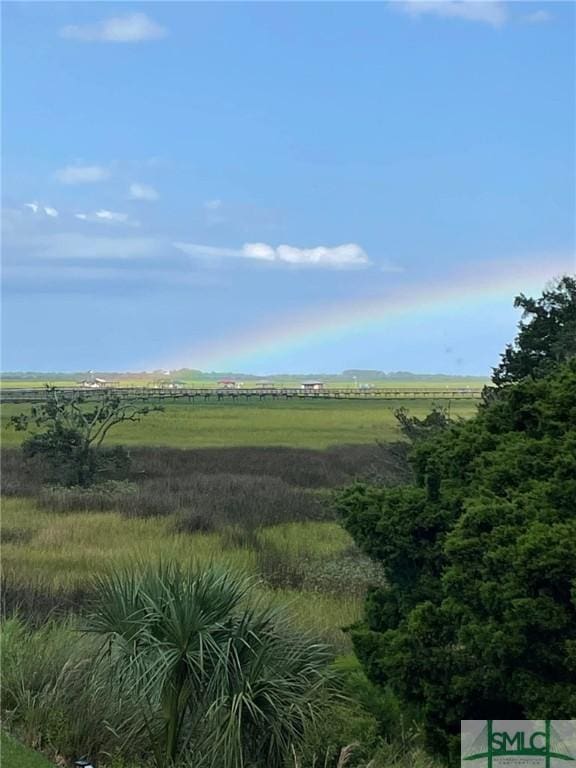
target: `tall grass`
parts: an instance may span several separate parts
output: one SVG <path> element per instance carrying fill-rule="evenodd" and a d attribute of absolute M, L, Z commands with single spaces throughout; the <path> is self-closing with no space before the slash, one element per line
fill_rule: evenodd
<path fill-rule="evenodd" d="M 190 535 L 176 532 L 181 518 L 173 515 L 149 518 L 127 518 L 116 513 L 55 513 L 43 511 L 28 500 L 9 499 L 4 502 L 2 535 L 3 539 L 4 610 L 8 615 L 19 608 L 37 619 L 83 609 L 90 597 L 89 586 L 92 577 L 113 567 L 123 567 L 142 560 L 152 562 L 164 559 L 184 565 L 214 563 L 231 568 L 234 572 L 254 574 L 259 581 L 259 592 L 277 602 L 287 602 L 289 611 L 300 626 L 310 628 L 342 649 L 348 648 L 348 640 L 341 630 L 359 618 L 362 610 L 362 597 L 367 584 L 377 582 L 381 577 L 377 569 L 356 550 L 348 534 L 333 522 L 298 522 L 248 530 L 231 527 L 208 533 L 197 532 Z"/>
<path fill-rule="evenodd" d="M 132 446 L 160 446 L 184 448 L 272 446 L 285 446 L 297 448 L 324 449 L 337 444 L 372 444 L 377 440 L 388 442 L 400 439 L 393 411 L 407 400 L 365 401 L 238 401 L 215 403 L 184 403 L 167 404 L 164 413 L 152 413 L 142 423 L 125 423 L 110 431 L 110 442 Z M 5 447 L 20 445 L 22 434 L 3 428 L 12 415 L 26 410 L 26 406 L 7 404 L 3 406 L 2 423 L 2 440 Z M 477 401 L 463 399 L 451 403 L 452 415 L 472 416 L 477 407 Z M 413 415 L 425 417 L 434 403 L 429 400 L 410 400 L 408 404 Z"/>
<path fill-rule="evenodd" d="M 178 497 L 190 490 L 194 490 L 195 478 L 216 476 L 220 483 L 228 475 L 259 479 L 268 478 L 281 481 L 293 487 L 319 489 L 336 487 L 349 483 L 358 477 L 376 477 L 387 483 L 401 482 L 409 478 L 405 444 L 338 445 L 322 451 L 318 450 L 271 447 L 222 448 L 214 449 L 131 448 L 132 468 L 127 480 L 138 487 L 140 500 L 146 497 L 151 508 L 157 507 L 161 514 L 164 500 L 169 499 L 172 504 L 178 504 Z M 42 490 L 43 466 L 36 460 L 26 461 L 19 450 L 7 448 L 2 451 L 2 491 L 4 496 L 37 496 Z M 89 501 L 90 494 L 85 492 L 81 503 Z"/>
<path fill-rule="evenodd" d="M 145 736 L 137 743 L 125 744 L 117 732 L 121 724 L 131 717 L 137 716 L 133 703 L 109 673 L 105 663 L 98 667 L 93 663 L 97 653 L 97 644 L 94 639 L 80 636 L 74 624 L 49 622 L 33 631 L 20 619 L 14 618 L 3 623 L 1 642 L 2 660 L 2 712 L 4 725 L 30 747 L 69 759 L 88 753 L 95 756 L 105 752 L 110 755 L 122 751 L 125 758 L 138 758 L 149 749 Z M 106 683 L 106 696 L 99 693 L 103 679 Z"/>
<path fill-rule="evenodd" d="M 1 644 L 2 658 L 2 725 L 32 749 L 45 751 L 58 765 L 66 764 L 81 755 L 86 755 L 103 768 L 151 768 L 153 757 L 152 731 L 146 727 L 141 708 L 143 701 L 127 684 L 126 668 L 119 675 L 114 664 L 122 659 L 99 654 L 100 640 L 81 632 L 85 625 L 76 621 L 48 622 L 34 631 L 18 617 L 3 622 Z M 303 742 L 292 745 L 291 757 L 285 765 L 308 768 L 441 768 L 423 752 L 418 731 L 404 722 L 394 697 L 369 683 L 353 657 L 343 657 L 333 664 L 334 682 L 338 683 L 338 695 L 324 696 L 318 689 L 316 707 L 323 711 L 323 716 L 305 728 Z M 200 765 L 197 753 L 192 762 L 184 761 L 185 765 Z M 223 761 L 217 752 L 214 764 L 221 768 Z"/>

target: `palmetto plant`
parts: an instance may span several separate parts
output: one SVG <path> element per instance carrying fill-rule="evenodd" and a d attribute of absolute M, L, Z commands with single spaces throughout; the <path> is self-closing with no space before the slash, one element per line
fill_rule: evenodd
<path fill-rule="evenodd" d="M 330 651 L 304 634 L 295 632 L 279 610 L 260 606 L 251 601 L 252 582 L 213 567 L 202 570 L 187 570 L 168 563 L 116 572 L 99 579 L 96 585 L 98 598 L 85 630 L 103 636 L 103 652 L 109 654 L 113 671 L 126 693 L 140 702 L 138 718 L 126 723 L 126 737 L 134 739 L 146 729 L 155 746 L 155 760 L 159 768 L 170 768 L 180 763 L 211 768 L 273 768 L 284 765 L 294 745 L 298 745 L 319 713 L 329 679 Z"/>

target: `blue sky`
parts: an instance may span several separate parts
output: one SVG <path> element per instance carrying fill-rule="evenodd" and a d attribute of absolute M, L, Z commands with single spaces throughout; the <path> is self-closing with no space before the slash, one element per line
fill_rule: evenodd
<path fill-rule="evenodd" d="M 518 315 L 511 307 L 514 292 L 540 290 L 546 278 L 575 268 L 575 6 L 567 2 L 443 2 L 343 3 L 35 3 L 3 3 L 3 370 L 131 370 L 175 365 L 262 373 L 290 371 L 330 372 L 352 367 L 486 375 L 514 333 Z M 423 285 L 440 296 L 436 307 L 393 319 L 386 317 L 386 302 L 421 294 Z M 321 316 L 342 313 L 339 334 L 298 330 L 298 317 Z M 293 337 L 258 353 L 258 328 L 280 329 L 294 323 Z M 382 300 L 383 316 L 358 324 L 349 309 Z M 465 301 L 475 275 L 502 289 Z M 463 284 L 461 302 L 444 300 L 442 286 Z"/>

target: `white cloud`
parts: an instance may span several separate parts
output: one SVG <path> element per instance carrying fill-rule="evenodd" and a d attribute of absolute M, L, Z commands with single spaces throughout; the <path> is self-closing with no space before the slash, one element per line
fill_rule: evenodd
<path fill-rule="evenodd" d="M 102 209 L 101 209 L 96 211 L 87 213 L 76 213 L 75 218 L 85 221 L 92 222 L 110 224 L 123 224 L 131 226 L 139 226 L 139 222 L 131 219 L 128 214 Z"/>
<path fill-rule="evenodd" d="M 487 24 L 494 27 L 501 27 L 506 23 L 508 16 L 506 4 L 498 0 L 395 0 L 394 7 L 413 17 L 418 18 L 425 15 L 433 15 L 445 18 L 451 18 Z"/>
<path fill-rule="evenodd" d="M 96 219 L 101 220 L 108 222 L 121 223 L 126 223 L 129 218 L 127 214 L 115 212 L 103 209 L 96 211 L 94 215 Z"/>
<path fill-rule="evenodd" d="M 214 199 L 206 201 L 205 200 L 204 207 L 207 211 L 208 210 L 212 211 L 217 210 L 222 207 L 222 201 L 219 199 Z"/>
<path fill-rule="evenodd" d="M 275 248 L 267 243 L 246 243 L 240 249 L 222 248 L 189 243 L 175 242 L 174 246 L 190 256 L 204 258 L 217 257 L 233 257 L 300 266 L 332 268 L 343 268 L 364 267 L 369 265 L 370 261 L 364 250 L 357 244 L 351 243 L 333 247 L 322 246 L 306 249 L 288 245 L 281 245 Z"/>
<path fill-rule="evenodd" d="M 132 13 L 122 16 L 112 17 L 93 24 L 83 25 L 67 25 L 59 31 L 62 38 L 86 42 L 132 43 L 164 38 L 167 34 L 167 30 L 143 13 Z"/>
<path fill-rule="evenodd" d="M 276 250 L 276 259 L 283 262 L 294 264 L 333 267 L 339 268 L 357 266 L 365 266 L 370 263 L 366 253 L 359 245 L 351 243 L 333 247 L 320 246 L 308 249 L 302 249 L 287 245 L 280 245 Z"/>
<path fill-rule="evenodd" d="M 71 165 L 58 170 L 55 174 L 56 179 L 62 183 L 70 185 L 88 183 L 93 183 L 103 181 L 110 177 L 110 171 L 106 168 L 95 165 Z"/>
<path fill-rule="evenodd" d="M 245 243 L 242 249 L 242 255 L 247 258 L 269 261 L 276 261 L 276 252 L 270 245 L 263 243 Z"/>
<path fill-rule="evenodd" d="M 34 215 L 43 214 L 51 218 L 57 218 L 59 214 L 58 210 L 50 206 L 43 206 L 36 202 L 29 203 L 25 203 L 22 207 L 28 208 L 32 211 Z"/>
<path fill-rule="evenodd" d="M 547 11 L 540 9 L 529 14 L 524 17 L 524 20 L 529 23 L 535 24 L 546 23 L 552 19 L 552 15 Z"/>
<path fill-rule="evenodd" d="M 159 196 L 156 190 L 151 185 L 136 183 L 131 183 L 129 190 L 130 198 L 136 200 L 154 201 L 158 199 Z"/>

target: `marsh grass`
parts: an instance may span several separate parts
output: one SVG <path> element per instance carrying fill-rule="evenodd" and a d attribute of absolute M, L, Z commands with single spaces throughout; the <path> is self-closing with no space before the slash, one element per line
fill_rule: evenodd
<path fill-rule="evenodd" d="M 27 746 L 45 753 L 58 765 L 68 764 L 80 755 L 86 755 L 103 768 L 152 768 L 153 732 L 142 726 L 141 700 L 128 689 L 118 673 L 113 656 L 101 653 L 101 639 L 81 631 L 89 626 L 82 620 L 48 621 L 34 631 L 20 617 L 4 621 L 2 637 L 3 726 Z M 357 661 L 351 656 L 339 656 L 331 666 L 331 676 L 340 691 L 316 703 L 325 713 L 311 728 L 306 729 L 304 742 L 292 749 L 293 761 L 285 764 L 306 768 L 440 768 L 440 764 L 429 758 L 422 749 L 422 739 L 417 729 L 404 721 L 397 701 L 391 693 L 376 687 L 367 680 Z M 18 753 L 28 758 L 20 766 L 44 765 L 38 756 L 20 749 Z M 138 738 L 129 737 L 137 730 Z M 189 765 L 185 759 L 179 766 Z"/>
<path fill-rule="evenodd" d="M 90 490 L 43 487 L 41 465 L 25 464 L 16 448 L 2 450 L 4 504 L 2 529 L 4 585 L 2 608 L 3 617 L 23 616 L 38 629 L 37 643 L 53 649 L 54 661 L 45 660 L 32 641 L 23 642 L 27 663 L 32 669 L 39 658 L 46 669 L 45 682 L 19 701 L 18 733 L 30 744 L 53 753 L 86 753 L 86 742 L 101 751 L 102 735 L 118 715 L 112 700 L 107 725 L 100 718 L 108 698 L 94 706 L 85 724 L 70 709 L 77 697 L 82 704 L 81 677 L 57 678 L 58 669 L 75 668 L 60 655 L 65 644 L 78 650 L 73 629 L 94 599 L 93 578 L 115 569 L 164 561 L 185 567 L 215 564 L 255 579 L 255 595 L 268 604 L 285 606 L 295 625 L 328 642 L 337 652 L 350 652 L 351 646 L 345 628 L 361 619 L 367 585 L 384 583 L 380 569 L 360 554 L 347 533 L 335 522 L 330 504 L 332 489 L 363 476 L 390 485 L 406 480 L 405 443 L 378 445 L 375 440 L 399 440 L 391 412 L 397 403 L 329 403 L 169 405 L 166 413 L 114 435 L 114 442 L 131 444 L 132 473 L 125 482 L 102 482 Z M 297 757 L 300 768 L 364 765 L 409 766 L 392 751 L 345 751 L 347 763 L 341 762 L 342 749 L 357 737 L 376 747 L 375 717 L 362 711 L 351 717 L 349 707 L 338 714 L 309 754 Z M 113 738 L 106 745 L 108 765 L 146 764 L 128 750 L 116 764 L 113 752 L 118 745 Z M 68 698 L 58 698 L 55 680 Z M 429 768 L 418 756 L 415 766 Z M 429 410 L 430 400 L 422 405 L 422 415 Z M 13 432 L 6 442 L 17 445 Z M 15 681 L 14 664 L 8 670 Z M 110 695 L 119 699 L 112 685 Z"/>
<path fill-rule="evenodd" d="M 71 621 L 48 621 L 31 632 L 28 624 L 17 617 L 4 621 L 1 641 L 2 655 L 2 701 L 3 725 L 30 747 L 68 761 L 84 754 L 112 756 L 122 751 L 124 759 L 139 758 L 150 751 L 145 732 L 137 742 L 126 744 L 119 734 L 123 723 L 138 715 L 133 703 L 109 672 L 106 656 L 102 656 L 98 666 L 94 663 L 99 656 L 99 641 L 79 633 L 79 625 Z"/>
<path fill-rule="evenodd" d="M 358 477 L 380 477 L 384 482 L 391 483 L 407 480 L 406 443 L 379 444 L 375 443 L 364 445 L 337 445 L 325 450 L 317 450 L 301 448 L 263 447 L 186 449 L 134 447 L 130 449 L 132 464 L 127 481 L 143 487 L 143 495 L 150 497 L 150 504 L 159 504 L 158 498 L 186 491 L 196 476 L 216 476 L 221 480 L 227 475 L 277 479 L 293 487 L 320 489 L 339 487 Z M 25 460 L 20 451 L 14 448 L 3 448 L 2 453 L 2 496 L 37 496 L 42 489 L 43 466 L 37 461 Z M 115 484 L 109 483 L 109 490 Z M 83 498 L 90 498 L 87 492 Z M 116 486 L 121 491 L 121 483 Z"/>
<path fill-rule="evenodd" d="M 63 613 L 82 611 L 90 597 L 88 586 L 94 575 L 104 573 L 115 567 L 143 561 L 152 562 L 163 559 L 185 565 L 214 563 L 225 566 L 238 573 L 255 575 L 259 581 L 259 593 L 267 599 L 288 603 L 290 612 L 301 626 L 311 628 L 341 648 L 348 648 L 348 640 L 340 629 L 360 618 L 364 586 L 376 575 L 370 572 L 371 564 L 356 552 L 348 535 L 334 522 L 311 521 L 274 525 L 264 528 L 225 527 L 219 531 L 178 534 L 179 517 L 175 515 L 160 517 L 126 517 L 114 512 L 48 512 L 23 499 L 8 499 L 4 501 L 2 535 L 3 539 L 4 611 L 7 616 L 18 610 L 38 620 Z M 341 559 L 345 570 L 340 570 Z"/>
<path fill-rule="evenodd" d="M 377 569 L 355 549 L 349 536 L 334 522 L 329 488 L 372 468 L 395 482 L 404 473 L 403 446 L 340 446 L 324 451 L 286 448 L 162 449 L 133 448 L 133 470 L 129 480 L 103 482 L 89 489 L 41 486 L 33 469 L 15 449 L 3 451 L 3 481 L 10 494 L 4 500 L 3 528 L 4 614 L 9 615 L 19 609 L 35 620 L 82 610 L 90 596 L 86 588 L 92 575 L 142 559 L 151 562 L 162 558 L 182 564 L 214 562 L 258 578 L 261 592 L 275 601 L 287 599 L 297 620 L 344 648 L 349 642 L 340 629 L 358 619 L 366 586 L 382 578 Z"/>
<path fill-rule="evenodd" d="M 401 439 L 393 412 L 402 404 L 408 405 L 412 415 L 424 417 L 436 402 L 431 399 L 409 400 L 399 399 L 364 401 L 358 400 L 326 401 L 248 401 L 240 400 L 216 403 L 188 402 L 165 403 L 165 412 L 150 414 L 143 422 L 121 424 L 110 432 L 110 443 L 131 446 L 145 446 L 181 448 L 203 448 L 264 447 L 279 446 L 323 450 L 335 445 L 373 444 L 377 441 L 392 442 Z M 4 447 L 12 447 L 21 444 L 23 434 L 4 428 L 12 415 L 25 411 L 27 406 L 6 403 L 3 407 L 1 435 Z M 463 399 L 450 403 L 452 416 L 472 416 L 477 409 L 478 401 Z M 448 403 L 439 394 L 437 403 Z"/>

